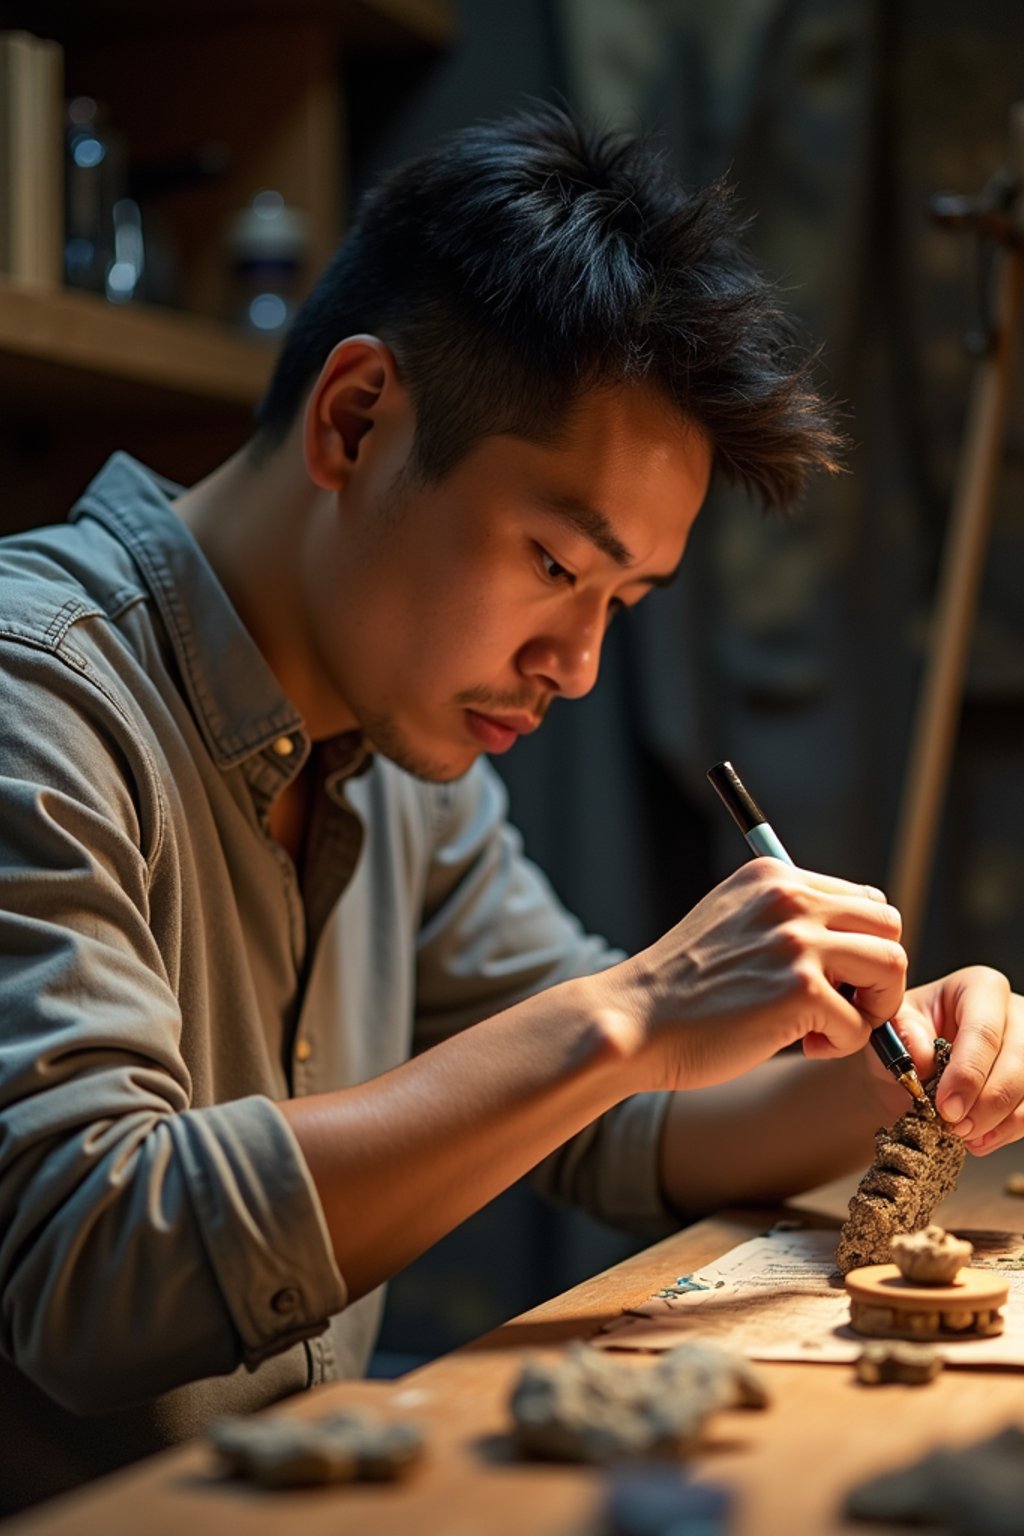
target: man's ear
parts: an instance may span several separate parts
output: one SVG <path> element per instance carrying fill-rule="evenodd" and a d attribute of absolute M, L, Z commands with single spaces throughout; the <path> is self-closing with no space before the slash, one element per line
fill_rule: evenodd
<path fill-rule="evenodd" d="M 324 490 L 340 490 L 364 452 L 364 440 L 384 414 L 394 409 L 401 391 L 394 356 L 385 344 L 371 335 L 357 335 L 345 339 L 334 348 L 322 368 L 306 405 L 304 427 L 304 450 L 308 474 Z"/>

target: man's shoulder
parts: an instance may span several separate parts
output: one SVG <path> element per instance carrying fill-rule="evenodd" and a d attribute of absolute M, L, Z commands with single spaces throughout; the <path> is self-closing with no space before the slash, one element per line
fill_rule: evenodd
<path fill-rule="evenodd" d="M 113 618 L 145 594 L 130 561 L 96 525 L 81 522 L 47 526 L 0 539 L 0 640 L 25 643 L 56 652 L 63 646 L 70 627 L 89 617 Z"/>

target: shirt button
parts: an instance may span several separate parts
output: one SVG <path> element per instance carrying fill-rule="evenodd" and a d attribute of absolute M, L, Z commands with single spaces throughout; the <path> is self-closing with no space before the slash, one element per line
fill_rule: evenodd
<path fill-rule="evenodd" d="M 295 744 L 293 740 L 290 736 L 284 735 L 277 738 L 273 743 L 272 749 L 276 755 L 283 758 L 291 756 L 295 750 Z"/>
<path fill-rule="evenodd" d="M 304 1062 L 310 1058 L 313 1049 L 311 1041 L 303 1036 L 295 1043 L 294 1054 L 297 1061 Z"/>
<path fill-rule="evenodd" d="M 274 1294 L 271 1300 L 271 1306 L 274 1312 L 280 1315 L 288 1314 L 294 1312 L 297 1308 L 299 1299 L 297 1290 L 293 1287 L 284 1287 Z"/>

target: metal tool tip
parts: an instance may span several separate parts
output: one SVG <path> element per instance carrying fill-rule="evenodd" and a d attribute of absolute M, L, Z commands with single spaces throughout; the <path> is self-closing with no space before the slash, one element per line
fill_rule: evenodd
<path fill-rule="evenodd" d="M 936 1111 L 917 1074 L 916 1070 L 911 1069 L 900 1075 L 899 1081 L 921 1107 L 928 1118 L 937 1118 Z"/>

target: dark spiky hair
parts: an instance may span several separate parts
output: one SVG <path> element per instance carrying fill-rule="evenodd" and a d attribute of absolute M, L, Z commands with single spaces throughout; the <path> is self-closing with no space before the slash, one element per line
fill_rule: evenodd
<path fill-rule="evenodd" d="M 772 287 L 754 269 L 740 244 L 743 230 L 724 182 L 688 193 L 669 172 L 663 156 L 645 139 L 588 131 L 562 108 L 539 106 L 507 119 L 463 129 L 391 173 L 363 202 L 351 230 L 293 323 L 257 418 L 256 453 L 272 449 L 284 439 L 329 351 L 347 335 L 370 331 L 391 346 L 418 413 L 413 468 L 426 480 L 442 478 L 481 438 L 502 432 L 541 442 L 556 441 L 576 400 L 589 388 L 635 383 L 653 385 L 709 438 L 716 464 L 728 480 L 746 485 L 769 507 L 795 502 L 812 470 L 835 468 L 840 439 L 811 378 L 811 359 L 798 347 Z"/>

